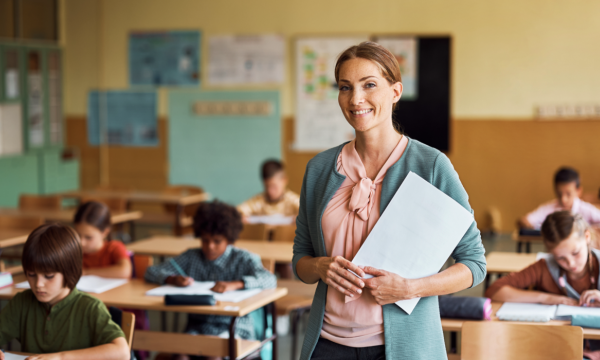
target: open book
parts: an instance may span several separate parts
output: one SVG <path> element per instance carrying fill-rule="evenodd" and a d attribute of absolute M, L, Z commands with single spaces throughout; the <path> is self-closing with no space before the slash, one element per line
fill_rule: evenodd
<path fill-rule="evenodd" d="M 127 279 L 123 279 L 103 278 L 98 276 L 92 275 L 85 275 L 87 276 L 82 276 L 76 286 L 78 290 L 90 293 L 94 293 L 99 294 L 123 285 L 129 281 Z M 17 283 L 16 288 L 26 289 L 30 288 L 29 284 L 26 280 L 25 282 Z"/>

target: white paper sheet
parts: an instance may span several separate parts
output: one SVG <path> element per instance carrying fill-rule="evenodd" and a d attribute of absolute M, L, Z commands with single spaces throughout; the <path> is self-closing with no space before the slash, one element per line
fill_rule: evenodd
<path fill-rule="evenodd" d="M 441 268 L 473 222 L 473 215 L 450 197 L 411 171 L 392 199 L 352 262 L 360 266 L 370 266 L 392 272 L 408 279 L 422 278 L 436 274 Z M 410 315 L 420 299 L 419 298 L 395 302 Z"/>
<path fill-rule="evenodd" d="M 120 279 L 104 278 L 92 275 L 85 275 L 87 276 L 82 276 L 76 286 L 78 290 L 90 293 L 94 293 L 99 294 L 120 286 L 128 282 L 128 279 Z M 26 281 L 20 283 L 16 285 L 17 288 L 26 289 L 30 289 L 29 283 Z"/>
<path fill-rule="evenodd" d="M 147 296 L 183 295 L 214 295 L 215 300 L 219 301 L 236 303 L 244 300 L 261 292 L 263 289 L 252 289 L 232 291 L 221 293 L 217 293 L 210 290 L 215 284 L 215 282 L 194 282 L 191 286 L 185 287 L 178 287 L 171 285 L 165 285 L 150 290 L 146 292 Z"/>
<path fill-rule="evenodd" d="M 545 322 L 549 321 L 554 318 L 557 309 L 557 305 L 547 305 L 528 303 L 512 303 L 508 302 L 503 304 L 496 314 L 496 315 L 500 320 L 511 321 L 522 321 Z"/>
<path fill-rule="evenodd" d="M 556 313 L 556 317 L 566 316 L 579 315 L 589 315 L 600 316 L 600 308 L 592 307 L 568 306 L 570 305 L 559 305 Z"/>
<path fill-rule="evenodd" d="M 249 224 L 257 224 L 278 225 L 289 225 L 293 223 L 295 216 L 272 215 L 264 215 L 262 216 L 247 216 L 247 220 Z"/>
<path fill-rule="evenodd" d="M 29 356 L 18 355 L 6 352 L 5 354 L 4 352 L 5 360 L 23 360 L 27 358 Z"/>

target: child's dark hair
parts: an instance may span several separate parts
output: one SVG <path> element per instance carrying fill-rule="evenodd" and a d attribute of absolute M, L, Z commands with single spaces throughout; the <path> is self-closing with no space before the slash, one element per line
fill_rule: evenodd
<path fill-rule="evenodd" d="M 63 286 L 74 289 L 82 274 L 82 268 L 83 256 L 79 238 L 75 230 L 68 226 L 56 223 L 40 225 L 29 236 L 24 246 L 22 258 L 22 265 L 25 272 L 56 273 L 61 273 L 64 278 Z"/>
<path fill-rule="evenodd" d="M 570 167 L 561 167 L 556 173 L 554 179 L 554 184 L 555 186 L 561 183 L 568 183 L 575 182 L 578 189 L 580 186 L 580 180 L 578 172 L 574 169 Z"/>
<path fill-rule="evenodd" d="M 201 203 L 196 212 L 193 222 L 194 233 L 196 237 L 200 237 L 204 234 L 217 235 L 221 235 L 228 239 L 228 243 L 233 243 L 238 237 L 243 227 L 242 219 L 240 214 L 235 207 L 216 200 L 212 202 L 205 202 Z"/>
<path fill-rule="evenodd" d="M 74 223 L 77 224 L 82 223 L 86 223 L 96 228 L 101 231 L 104 231 L 111 226 L 111 216 L 109 208 L 104 204 L 99 202 L 93 201 L 89 201 L 79 206 L 79 207 L 74 217 Z M 110 232 L 108 237 L 110 241 Z"/>
<path fill-rule="evenodd" d="M 545 244 L 549 249 L 553 249 L 555 247 L 562 241 L 568 238 L 575 230 L 581 238 L 585 236 L 585 231 L 589 229 L 589 226 L 585 220 L 579 215 L 573 215 L 568 211 L 560 211 L 548 215 L 544 221 L 541 228 L 541 233 Z"/>
<path fill-rule="evenodd" d="M 283 163 L 277 160 L 273 159 L 269 159 L 263 163 L 261 170 L 261 176 L 263 181 L 270 179 L 278 173 L 284 170 L 284 166 Z"/>

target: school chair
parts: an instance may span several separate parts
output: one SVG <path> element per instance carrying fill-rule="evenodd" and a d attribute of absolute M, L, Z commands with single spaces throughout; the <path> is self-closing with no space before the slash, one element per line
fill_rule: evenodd
<path fill-rule="evenodd" d="M 60 196 L 54 195 L 46 196 L 40 195 L 26 194 L 22 194 L 19 198 L 19 209 L 24 210 L 60 210 L 62 207 L 62 200 Z"/>
<path fill-rule="evenodd" d="M 461 360 L 499 360 L 503 359 L 520 360 L 573 359 L 583 359 L 583 331 L 581 327 L 556 325 L 507 323 L 499 321 L 484 321 L 474 322 L 468 321 L 462 325 Z"/>
<path fill-rule="evenodd" d="M 270 272 L 272 274 L 274 273 L 275 267 L 275 260 L 271 259 L 261 259 L 262 264 L 264 268 Z"/>
<path fill-rule="evenodd" d="M 31 233 L 37 227 L 45 223 L 44 218 L 35 216 L 2 215 L 0 218 L 0 230 L 5 230 L 21 232 L 25 234 Z M 21 259 L 22 246 L 15 246 L 7 249 L 0 249 L 0 254 L 5 259 Z M 2 260 L 0 260 L 0 271 L 7 271 L 13 274 L 21 273 L 23 269 L 19 266 L 10 268 L 6 267 Z"/>
<path fill-rule="evenodd" d="M 175 235 L 184 235 L 193 232 L 193 217 L 199 205 L 197 202 L 196 204 L 188 205 L 183 208 L 181 218 L 176 218 L 174 228 L 173 230 Z M 191 185 L 172 185 L 174 186 L 169 186 L 162 192 L 165 194 L 183 196 L 200 194 L 204 193 L 203 188 Z M 177 214 L 177 205 L 171 204 L 164 204 L 163 206 L 164 212 L 173 217 Z"/>
<path fill-rule="evenodd" d="M 243 229 L 238 238 L 238 239 L 243 240 L 269 240 L 269 231 L 268 227 L 264 224 L 244 224 Z"/>
<path fill-rule="evenodd" d="M 130 186 L 114 185 L 99 185 L 95 187 L 96 192 L 97 191 L 108 192 L 129 192 L 134 191 L 134 188 Z"/>
<path fill-rule="evenodd" d="M 132 349 L 133 340 L 134 334 L 135 316 L 133 313 L 122 310 L 112 306 L 108 308 L 108 309 L 112 319 L 116 324 L 120 326 L 123 332 L 131 354 L 131 359 L 135 359 Z"/>
<path fill-rule="evenodd" d="M 290 225 L 279 225 L 274 227 L 271 232 L 271 240 L 273 241 L 294 242 L 296 227 L 295 223 Z"/>
<path fill-rule="evenodd" d="M 127 211 L 128 203 L 126 199 L 118 197 L 113 197 L 91 196 L 86 197 L 82 197 L 80 200 L 80 205 L 88 202 L 93 201 L 99 202 L 104 204 L 108 207 L 111 212 L 123 212 Z"/>

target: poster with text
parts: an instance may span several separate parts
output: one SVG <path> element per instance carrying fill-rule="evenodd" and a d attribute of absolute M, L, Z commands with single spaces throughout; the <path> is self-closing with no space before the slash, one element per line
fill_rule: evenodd
<path fill-rule="evenodd" d="M 163 32 L 132 32 L 129 37 L 129 76 L 131 85 L 174 86 L 197 86 L 199 82 L 200 56 L 200 31 L 165 31 Z"/>
<path fill-rule="evenodd" d="M 413 100 L 417 98 L 418 82 L 418 70 L 417 66 L 418 62 L 418 40 L 414 37 L 379 37 L 377 42 L 394 54 L 399 64 L 403 87 L 403 92 L 401 100 Z"/>
<path fill-rule="evenodd" d="M 354 138 L 354 130 L 347 122 L 338 105 L 338 89 L 335 79 L 334 69 L 337 58 L 344 50 L 363 41 L 369 40 L 367 36 L 358 37 L 327 37 L 301 38 L 297 40 L 295 45 L 296 81 L 296 99 L 295 140 L 294 149 L 298 151 L 321 151 L 338 145 Z"/>
<path fill-rule="evenodd" d="M 281 84 L 284 80 L 285 48 L 285 39 L 282 35 L 272 34 L 262 35 L 225 35 L 211 36 L 208 41 L 209 47 L 207 77 L 210 85 L 241 85 L 264 84 Z"/>

